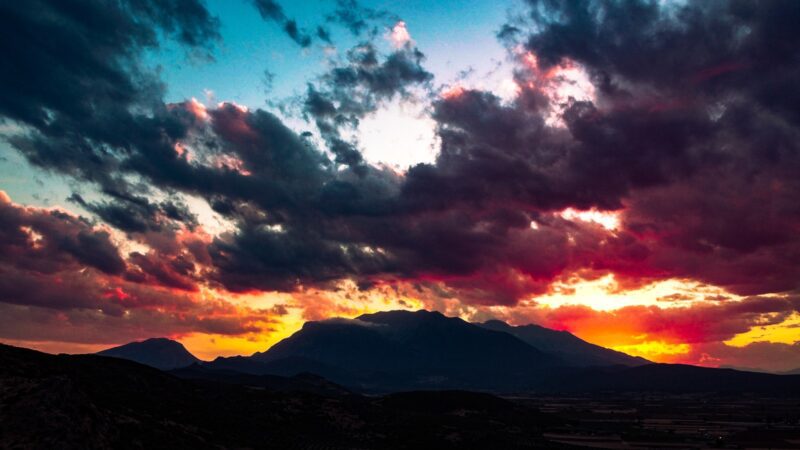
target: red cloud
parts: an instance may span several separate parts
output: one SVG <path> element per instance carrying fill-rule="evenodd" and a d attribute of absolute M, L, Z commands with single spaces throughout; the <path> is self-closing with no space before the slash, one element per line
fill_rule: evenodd
<path fill-rule="evenodd" d="M 800 297 L 752 297 L 739 302 L 729 302 L 714 304 L 696 304 L 691 306 L 663 308 L 656 306 L 629 306 L 609 311 L 599 311 L 583 305 L 569 305 L 556 308 L 539 307 L 520 311 L 510 310 L 508 318 L 517 323 L 536 323 L 546 327 L 571 331 L 602 345 L 629 345 L 650 341 L 658 341 L 673 344 L 695 344 L 725 341 L 754 327 L 781 323 L 793 314 L 800 311 Z"/>
<path fill-rule="evenodd" d="M 160 253 L 155 250 L 147 254 L 132 252 L 126 262 L 111 240 L 108 232 L 94 227 L 86 220 L 61 210 L 24 207 L 12 203 L 6 194 L 0 192 L 0 306 L 0 338 L 33 341 L 49 340 L 86 343 L 117 343 L 159 335 L 173 336 L 195 332 L 234 335 L 261 332 L 275 314 L 234 304 L 197 293 L 195 258 L 204 261 L 203 250 L 196 248 L 171 254 Z M 201 237 L 188 234 L 178 241 L 190 246 L 202 241 Z"/>

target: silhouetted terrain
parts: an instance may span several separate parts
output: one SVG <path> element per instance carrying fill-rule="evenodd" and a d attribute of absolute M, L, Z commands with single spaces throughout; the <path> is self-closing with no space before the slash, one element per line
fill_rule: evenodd
<path fill-rule="evenodd" d="M 800 392 L 800 377 L 653 363 L 588 343 L 570 334 L 535 326 L 513 327 L 494 321 L 478 325 L 432 312 L 392 311 L 363 315 L 353 320 L 337 319 L 306 323 L 301 330 L 264 352 L 247 357 L 220 358 L 203 366 L 209 369 L 247 373 L 289 376 L 301 373 L 314 373 L 354 390 L 364 392 L 386 392 L 415 389 L 469 389 L 503 393 L 520 392 L 662 391 L 667 392 Z"/>
<path fill-rule="evenodd" d="M 419 388 L 446 388 L 505 390 L 527 389 L 550 369 L 564 364 L 558 357 L 541 351 L 506 333 L 485 329 L 457 318 L 448 318 L 436 312 L 421 311 L 415 312 L 393 311 L 360 316 L 353 320 L 336 319 L 318 322 L 307 322 L 300 331 L 280 342 L 265 352 L 255 354 L 249 358 L 219 358 L 208 365 L 212 367 L 255 373 L 268 373 L 287 375 L 303 372 L 312 372 L 343 384 L 365 390 L 386 391 Z"/>
<path fill-rule="evenodd" d="M 169 373 L 183 379 L 212 381 L 221 383 L 245 385 L 253 387 L 261 387 L 272 391 L 289 392 L 305 392 L 334 397 L 350 395 L 351 391 L 314 374 L 308 373 L 303 373 L 287 377 L 272 375 L 257 375 L 225 370 L 212 369 L 199 364 L 194 364 L 187 367 L 171 370 Z"/>
<path fill-rule="evenodd" d="M 498 320 L 491 320 L 478 325 L 484 328 L 511 334 L 537 349 L 557 355 L 569 364 L 577 366 L 601 366 L 616 365 L 635 366 L 651 363 L 642 357 L 634 357 L 626 354 L 589 343 L 566 331 L 558 331 L 532 324 L 521 326 L 512 326 Z"/>
<path fill-rule="evenodd" d="M 200 360 L 190 353 L 181 343 L 165 338 L 153 338 L 138 342 L 134 342 L 102 351 L 97 353 L 99 355 L 127 359 L 164 370 L 185 367 L 194 363 L 200 362 Z"/>
<path fill-rule="evenodd" d="M 394 311 L 360 316 L 354 320 L 332 320 L 306 323 L 300 331 L 278 343 L 266 352 L 253 355 L 250 359 L 260 362 L 271 372 L 286 375 L 301 371 L 318 373 L 337 382 L 366 389 L 389 390 L 416 388 L 525 389 L 549 367 L 561 365 L 560 359 L 530 346 L 510 334 L 487 330 L 456 318 L 448 318 L 436 312 L 421 311 L 417 312 Z"/>
<path fill-rule="evenodd" d="M 336 449 L 371 448 L 394 449 L 441 448 L 560 448 L 541 437 L 544 428 L 559 426 L 562 420 L 515 403 L 485 394 L 452 391 L 405 393 L 369 398 L 338 391 L 334 397 L 301 390 L 310 384 L 315 392 L 322 383 L 330 390 L 331 384 L 305 378 L 290 380 L 260 377 L 209 381 L 187 380 L 129 361 L 92 355 L 50 355 L 0 344 L 0 448 L 73 449 L 110 448 L 227 448 Z"/>
<path fill-rule="evenodd" d="M 394 393 L 377 397 L 364 397 L 314 375 L 304 374 L 293 377 L 245 374 L 213 369 L 197 364 L 167 373 L 127 360 L 90 355 L 51 355 L 0 344 L 0 448 L 62 449 L 141 448 L 408 449 L 433 448 L 517 449 L 530 448 L 797 448 L 800 441 L 800 398 L 780 389 L 795 386 L 798 378 L 681 366 L 651 365 L 598 372 L 586 369 L 572 373 L 593 393 L 563 393 L 557 394 L 529 393 L 507 398 L 465 391 L 423 391 Z M 713 390 L 740 388 L 749 383 L 753 386 L 776 384 L 772 394 L 653 392 L 646 389 L 672 386 L 673 390 Z M 610 387 L 616 389 L 626 383 L 639 392 L 599 391 Z"/>

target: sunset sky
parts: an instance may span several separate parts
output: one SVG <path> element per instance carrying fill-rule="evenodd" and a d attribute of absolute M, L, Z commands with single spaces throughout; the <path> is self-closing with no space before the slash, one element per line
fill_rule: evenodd
<path fill-rule="evenodd" d="M 796 1 L 543 1 L 165 0 L 29 0 L 0 4 L 0 342 L 55 352 L 83 353 L 154 336 L 174 337 L 202 359 L 262 351 L 300 328 L 305 321 L 394 309 L 430 309 L 475 322 L 496 318 L 517 325 L 532 323 L 571 332 L 588 341 L 657 361 L 784 371 L 800 367 L 800 6 Z"/>

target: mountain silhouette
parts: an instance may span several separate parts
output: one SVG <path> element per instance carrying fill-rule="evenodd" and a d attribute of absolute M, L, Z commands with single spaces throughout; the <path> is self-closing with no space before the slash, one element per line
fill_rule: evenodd
<path fill-rule="evenodd" d="M 364 389 L 390 390 L 395 389 L 425 388 L 524 389 L 543 376 L 550 369 L 564 365 L 559 358 L 534 348 L 511 334 L 483 328 L 456 318 L 448 318 L 437 312 L 419 311 L 392 311 L 363 315 L 353 320 L 335 319 L 306 323 L 301 330 L 262 353 L 257 353 L 248 358 L 220 358 L 209 364 L 210 367 L 254 373 L 271 373 L 285 376 L 301 372 L 316 373 L 339 383 Z"/>
<path fill-rule="evenodd" d="M 530 345 L 540 350 L 557 355 L 569 364 L 576 366 L 606 366 L 613 365 L 636 366 L 651 363 L 642 357 L 636 357 L 589 343 L 566 331 L 558 331 L 532 324 L 521 326 L 513 326 L 498 320 L 491 320 L 478 325 L 484 328 L 508 333 L 513 335 Z"/>
<path fill-rule="evenodd" d="M 734 370 L 654 363 L 588 343 L 570 334 L 533 325 L 514 327 L 498 321 L 476 324 L 423 310 L 419 311 L 390 311 L 363 315 L 353 319 L 333 319 L 307 322 L 301 329 L 264 352 L 245 357 L 218 358 L 212 362 L 202 364 L 203 369 L 258 376 L 267 374 L 283 376 L 311 373 L 358 392 L 381 393 L 420 389 L 428 390 L 463 389 L 497 392 L 576 392 L 631 391 L 698 392 L 718 391 L 733 392 L 800 392 L 800 376 L 784 376 Z"/>
<path fill-rule="evenodd" d="M 197 363 L 201 361 L 189 352 L 181 343 L 165 338 L 153 338 L 138 342 L 133 342 L 120 346 L 98 352 L 97 355 L 126 359 L 163 370 L 169 370 L 188 366 Z"/>

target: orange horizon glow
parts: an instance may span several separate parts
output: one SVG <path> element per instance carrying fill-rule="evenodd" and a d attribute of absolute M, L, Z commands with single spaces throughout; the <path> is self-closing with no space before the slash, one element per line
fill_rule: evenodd
<path fill-rule="evenodd" d="M 281 316 L 271 316 L 266 331 L 241 335 L 218 335 L 203 333 L 189 333 L 166 336 L 182 343 L 201 360 L 212 360 L 219 356 L 247 355 L 268 350 L 273 345 L 302 328 L 305 322 L 336 317 L 353 318 L 363 314 L 395 309 L 416 310 L 423 309 L 434 310 L 469 321 L 478 322 L 493 318 L 505 320 L 514 325 L 536 324 L 559 330 L 566 330 L 589 342 L 656 362 L 685 363 L 715 367 L 726 365 L 725 359 L 701 353 L 703 342 L 684 342 L 671 330 L 665 330 L 666 334 L 651 330 L 637 318 L 637 308 L 648 308 L 663 311 L 702 303 L 707 296 L 724 292 L 720 289 L 680 280 L 666 280 L 636 289 L 619 291 L 612 274 L 592 280 L 574 280 L 558 283 L 551 293 L 524 301 L 514 307 L 483 307 L 467 306 L 457 301 L 442 301 L 409 295 L 413 290 L 407 285 L 396 289 L 381 285 L 364 293 L 352 283 L 344 281 L 336 292 L 310 290 L 297 294 L 274 293 L 247 294 L 230 296 L 228 300 L 239 308 L 262 311 L 281 309 Z M 728 347 L 741 348 L 753 343 L 764 341 L 791 344 L 797 339 L 796 327 L 800 326 L 800 315 L 796 314 L 784 323 L 762 327 L 753 327 L 724 341 Z M 51 353 L 91 353 L 125 343 L 121 342 L 93 344 L 45 341 L 4 340 L 8 344 L 28 347 Z M 660 299 L 671 295 L 682 300 L 666 302 Z M 729 295 L 727 302 L 741 302 L 741 298 Z M 140 340 L 157 336 L 142 336 Z"/>

